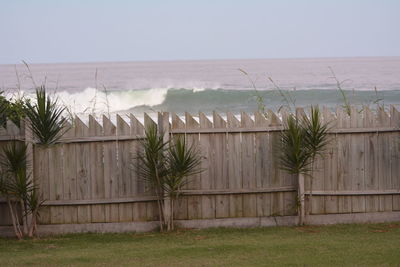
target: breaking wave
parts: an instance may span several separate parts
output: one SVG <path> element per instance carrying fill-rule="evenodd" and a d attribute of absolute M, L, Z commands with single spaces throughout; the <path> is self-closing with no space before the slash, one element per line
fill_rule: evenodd
<path fill-rule="evenodd" d="M 86 113 L 95 113 L 99 114 L 108 112 L 115 113 L 136 113 L 158 111 L 167 111 L 181 113 L 186 111 L 194 113 L 201 111 L 208 113 L 214 110 L 223 112 L 228 111 L 236 112 L 241 111 L 253 111 L 257 110 L 257 99 L 262 100 L 265 107 L 274 110 L 286 104 L 281 95 L 277 91 L 271 90 L 260 91 L 248 90 L 236 90 L 201 88 L 155 88 L 147 89 L 115 90 L 105 91 L 89 87 L 82 91 L 78 92 L 58 91 L 56 94 L 60 102 L 64 104 L 73 113 L 81 114 Z M 296 101 L 296 106 L 301 106 L 320 105 L 334 108 L 343 104 L 343 98 L 339 91 L 332 89 L 317 89 L 315 90 L 301 90 L 291 91 L 292 96 Z M 372 105 L 379 99 L 380 103 L 400 105 L 400 90 L 385 90 L 378 93 L 371 91 L 346 91 L 347 96 L 352 104 L 363 105 Z"/>

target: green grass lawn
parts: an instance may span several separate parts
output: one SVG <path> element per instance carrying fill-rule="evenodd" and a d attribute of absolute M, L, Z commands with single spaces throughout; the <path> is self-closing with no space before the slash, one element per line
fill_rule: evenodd
<path fill-rule="evenodd" d="M 253 266 L 286 265 L 303 265 L 312 266 L 316 265 L 333 266 L 339 265 L 364 266 L 369 265 L 400 266 L 400 222 L 392 224 L 363 224 L 324 226 L 253 228 L 254 229 L 232 229 L 222 228 L 203 230 L 183 230 L 166 234 L 157 233 L 95 234 L 77 234 L 42 238 L 37 240 L 26 240 L 20 241 L 8 239 L 0 239 L 0 266 L 108 266 Z"/>

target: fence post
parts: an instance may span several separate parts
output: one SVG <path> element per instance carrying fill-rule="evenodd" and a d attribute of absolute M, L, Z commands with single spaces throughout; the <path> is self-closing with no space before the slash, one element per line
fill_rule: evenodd
<path fill-rule="evenodd" d="M 167 112 L 161 112 L 163 113 L 158 113 L 158 126 L 160 135 L 163 136 L 163 142 L 165 143 L 169 142 L 170 138 L 169 119 L 169 113 Z M 164 216 L 164 223 L 167 223 L 167 231 L 173 230 L 172 229 L 172 223 L 171 219 L 173 210 L 172 211 L 171 202 L 169 196 L 165 196 L 164 201 L 164 212 L 163 210 Z"/>

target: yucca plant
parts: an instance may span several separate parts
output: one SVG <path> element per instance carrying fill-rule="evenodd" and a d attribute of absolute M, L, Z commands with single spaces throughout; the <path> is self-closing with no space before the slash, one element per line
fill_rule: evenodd
<path fill-rule="evenodd" d="M 66 120 L 63 116 L 63 112 L 65 111 L 65 107 L 59 106 L 57 99 L 52 99 L 46 92 L 46 88 L 42 86 L 36 89 L 36 98 L 33 104 L 29 102 L 26 103 L 26 115 L 30 121 L 30 127 L 33 133 L 38 140 L 39 144 L 46 145 L 53 144 L 59 140 L 65 132 L 63 127 Z"/>
<path fill-rule="evenodd" d="M 312 106 L 310 112 L 310 118 L 303 116 L 302 121 L 305 133 L 304 141 L 306 145 L 310 151 L 311 155 L 310 154 L 311 168 L 310 172 L 312 175 L 314 168 L 314 163 L 317 156 L 322 156 L 326 148 L 330 141 L 328 136 L 329 126 L 329 122 L 322 123 L 322 116 L 320 111 L 318 107 Z M 307 176 L 311 179 L 310 185 L 310 189 L 309 202 L 312 198 L 313 184 L 314 178 L 311 174 Z"/>
<path fill-rule="evenodd" d="M 163 141 L 163 137 L 158 134 L 157 126 L 152 126 L 148 127 L 145 133 L 145 137 L 141 143 L 143 150 L 139 154 L 137 158 L 139 162 L 138 167 L 138 171 L 140 176 L 156 193 L 159 212 L 160 230 L 163 231 L 164 229 L 164 184 L 167 173 L 166 163 L 167 161 L 165 155 L 167 144 Z"/>
<path fill-rule="evenodd" d="M 168 230 L 174 230 L 174 219 L 173 214 L 175 201 L 179 198 L 181 189 L 189 182 L 188 177 L 199 173 L 202 171 L 200 167 L 201 161 L 201 157 L 198 150 L 195 146 L 188 146 L 184 138 L 178 137 L 175 141 L 170 144 L 167 155 L 167 162 L 168 174 L 165 179 L 164 186 L 164 190 L 167 195 L 170 199 L 170 217 L 167 223 Z"/>
<path fill-rule="evenodd" d="M 140 176 L 156 192 L 160 219 L 160 230 L 164 232 L 165 228 L 169 231 L 174 229 L 174 220 L 173 213 L 175 201 L 179 198 L 181 189 L 188 181 L 188 177 L 201 171 L 199 167 L 201 162 L 201 158 L 198 152 L 194 146 L 188 146 L 185 140 L 178 138 L 173 142 L 164 142 L 163 137 L 159 134 L 156 126 L 150 126 L 146 131 L 145 138 L 142 142 L 142 146 L 143 150 L 137 158 L 139 163 L 137 168 Z"/>
<path fill-rule="evenodd" d="M 25 200 L 27 205 L 27 210 L 28 214 L 26 215 L 31 215 L 31 222 L 28 229 L 28 237 L 32 237 L 37 234 L 37 221 L 40 217 L 40 215 L 39 210 L 43 203 L 44 203 L 44 199 L 41 199 L 41 197 L 38 192 L 39 191 L 37 186 L 34 186 L 32 191 L 27 196 Z"/>
<path fill-rule="evenodd" d="M 280 168 L 292 174 L 307 174 L 310 170 L 310 166 L 311 162 L 309 160 L 311 157 L 312 153 L 309 147 L 306 146 L 305 139 L 306 133 L 305 129 L 298 118 L 291 114 L 287 119 L 286 124 L 286 129 L 281 133 L 282 147 L 282 152 L 280 156 Z"/>
<path fill-rule="evenodd" d="M 36 232 L 36 219 L 39 215 L 39 209 L 42 203 L 39 201 L 39 197 L 37 193 L 37 187 L 33 182 L 30 174 L 27 173 L 27 166 L 28 164 L 26 154 L 27 146 L 23 143 L 12 142 L 14 143 L 3 148 L 1 158 L 1 163 L 2 171 L 0 181 L 0 193 L 6 198 L 9 208 L 15 234 L 20 239 L 26 236 L 32 237 Z M 28 215 L 32 214 L 30 223 L 28 226 Z"/>
<path fill-rule="evenodd" d="M 22 230 L 20 221 L 21 223 L 20 217 L 18 213 L 18 207 L 20 203 L 14 198 L 13 199 L 13 194 L 12 194 L 10 189 L 12 181 L 11 182 L 12 178 L 7 172 L 2 171 L 0 175 L 0 195 L 6 199 L 7 204 L 9 208 L 10 214 L 12 221 L 14 232 L 16 236 L 18 239 L 22 239 L 24 235 Z"/>
<path fill-rule="evenodd" d="M 313 170 L 314 162 L 317 156 L 322 154 L 329 142 L 328 135 L 328 123 L 322 123 L 321 114 L 318 107 L 311 107 L 310 118 L 305 115 L 300 118 L 290 115 L 286 122 L 287 129 L 281 133 L 282 147 L 282 152 L 280 156 L 280 168 L 290 173 L 297 175 L 299 186 L 298 194 L 299 206 L 299 224 L 304 224 L 304 178 L 307 174 L 312 179 L 311 174 Z M 311 192 L 312 190 L 312 183 L 311 184 Z"/>

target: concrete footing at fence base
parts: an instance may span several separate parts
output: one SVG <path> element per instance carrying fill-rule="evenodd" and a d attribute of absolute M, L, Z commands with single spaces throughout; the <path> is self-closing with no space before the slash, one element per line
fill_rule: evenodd
<path fill-rule="evenodd" d="M 130 222 L 108 223 L 69 224 L 38 225 L 39 236 L 75 233 L 86 233 L 90 232 L 99 233 L 143 232 L 153 231 L 158 228 L 158 221 L 153 221 L 149 222 Z M 176 220 L 176 226 L 183 228 L 199 228 L 226 227 L 241 228 L 260 227 L 283 226 L 292 226 L 298 223 L 298 216 L 280 216 L 278 217 L 262 217 L 240 218 L 232 218 L 197 220 Z M 377 212 L 375 213 L 363 213 L 341 214 L 317 215 L 310 215 L 306 216 L 306 224 L 313 225 L 343 224 L 354 223 L 375 223 L 400 222 L 400 212 Z M 14 236 L 12 227 L 3 225 L 0 229 L 0 236 Z"/>
<path fill-rule="evenodd" d="M 386 212 L 364 213 L 358 213 L 338 214 L 316 215 L 310 215 L 306 216 L 305 224 L 318 225 L 339 224 L 362 223 L 379 223 L 396 222 L 400 222 L 400 211 L 395 211 L 393 212 Z"/>

